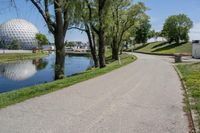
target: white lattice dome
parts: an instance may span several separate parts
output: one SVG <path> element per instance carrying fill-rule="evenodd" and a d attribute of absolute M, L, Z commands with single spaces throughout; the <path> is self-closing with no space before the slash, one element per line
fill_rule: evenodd
<path fill-rule="evenodd" d="M 17 62 L 5 64 L 0 65 L 0 75 L 2 75 L 7 78 L 11 80 L 18 81 L 26 80 L 27 79 L 33 76 L 37 71 L 36 66 L 31 62 L 33 61 L 21 61 Z"/>
<path fill-rule="evenodd" d="M 6 45 L 11 43 L 14 40 L 18 40 L 20 42 L 22 50 L 23 49 L 32 49 L 38 46 L 38 43 L 35 37 L 36 34 L 39 33 L 38 29 L 32 24 L 29 22 L 25 20 L 21 19 L 13 19 L 1 25 L 0 26 L 0 36 L 1 42 L 2 42 Z"/>

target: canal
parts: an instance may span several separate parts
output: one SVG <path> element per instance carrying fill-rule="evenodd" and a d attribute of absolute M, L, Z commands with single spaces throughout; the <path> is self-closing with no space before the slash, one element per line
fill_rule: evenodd
<path fill-rule="evenodd" d="M 0 93 L 18 89 L 25 87 L 36 85 L 49 82 L 54 81 L 54 72 L 55 54 L 53 53 L 48 56 L 43 58 L 42 58 L 30 60 L 25 60 L 13 62 L 8 63 L 0 64 Z M 91 58 L 92 57 L 80 56 L 70 56 L 66 55 L 65 60 L 65 76 L 71 76 L 78 73 L 82 72 L 92 67 L 93 66 L 93 62 Z"/>

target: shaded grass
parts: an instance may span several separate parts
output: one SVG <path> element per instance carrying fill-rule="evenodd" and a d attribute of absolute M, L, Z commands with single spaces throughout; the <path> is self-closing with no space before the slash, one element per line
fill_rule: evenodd
<path fill-rule="evenodd" d="M 132 55 L 124 54 L 122 55 L 121 56 L 121 65 L 117 62 L 119 61 L 114 61 L 109 64 L 107 64 L 107 67 L 101 69 L 97 68 L 93 68 L 84 72 L 64 79 L 51 82 L 43 84 L 25 88 L 13 91 L 0 94 L 0 108 L 6 107 L 6 106 L 24 101 L 28 99 L 42 95 L 58 90 L 75 84 L 92 78 L 102 75 L 111 71 L 115 69 L 119 68 L 132 62 L 137 58 Z"/>
<path fill-rule="evenodd" d="M 42 57 L 47 55 L 47 53 L 43 52 L 39 53 L 14 53 L 4 54 L 0 54 L 0 63 L 5 63 L 6 62 L 20 60 L 24 60 L 38 58 Z"/>
<path fill-rule="evenodd" d="M 187 55 L 191 55 L 192 51 L 192 44 L 190 42 L 186 43 L 182 43 L 178 44 L 174 43 L 170 44 L 165 42 L 153 42 L 155 43 L 150 43 L 143 45 L 145 46 L 140 46 L 135 49 L 135 51 L 139 52 L 150 53 L 166 54 L 174 54 L 179 53 Z"/>
<path fill-rule="evenodd" d="M 191 103 L 191 109 L 195 111 L 197 118 L 197 122 L 199 130 L 200 132 L 200 63 L 197 63 L 193 64 L 183 64 L 177 65 L 177 67 L 179 70 L 182 76 L 182 80 L 183 80 L 186 86 L 186 90 Z"/>

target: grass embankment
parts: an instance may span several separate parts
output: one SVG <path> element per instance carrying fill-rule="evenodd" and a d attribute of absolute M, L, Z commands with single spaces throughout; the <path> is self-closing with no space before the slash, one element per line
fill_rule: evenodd
<path fill-rule="evenodd" d="M 136 45 L 135 51 L 140 52 L 148 53 L 161 54 L 174 54 L 178 53 L 186 55 L 191 55 L 192 49 L 192 44 L 190 42 L 186 43 L 182 43 L 178 44 L 174 43 L 170 44 L 166 42 L 153 42 L 155 43 L 150 43 L 143 45 L 145 46 L 140 45 Z"/>
<path fill-rule="evenodd" d="M 51 82 L 44 84 L 38 85 L 17 90 L 0 94 L 0 108 L 2 108 L 7 106 L 13 104 L 24 101 L 31 98 L 49 93 L 75 84 L 92 78 L 102 75 L 111 71 L 115 69 L 119 68 L 132 62 L 136 60 L 136 57 L 135 57 L 131 55 L 124 54 L 122 55 L 121 56 L 121 65 L 117 62 L 119 61 L 112 61 L 110 57 L 107 58 L 107 62 L 111 62 L 108 64 L 107 63 L 107 67 L 101 69 L 97 68 L 93 68 L 84 72 L 64 79 Z"/>
<path fill-rule="evenodd" d="M 0 54 L 0 63 L 9 62 L 10 61 L 23 60 L 32 59 L 42 57 L 47 55 L 47 53 L 43 52 L 39 53 L 10 53 L 6 54 L 8 53 L 4 54 Z"/>
<path fill-rule="evenodd" d="M 180 71 L 182 80 L 184 83 L 185 84 L 188 97 L 190 100 L 190 105 L 192 110 L 196 113 L 197 121 L 194 122 L 198 124 L 198 129 L 200 133 L 200 63 L 196 63 L 194 64 L 183 64 L 177 65 L 178 70 Z"/>

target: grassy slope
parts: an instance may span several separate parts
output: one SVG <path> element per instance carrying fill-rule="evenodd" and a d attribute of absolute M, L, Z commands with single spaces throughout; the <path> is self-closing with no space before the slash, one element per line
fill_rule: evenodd
<path fill-rule="evenodd" d="M 9 62 L 9 61 L 22 60 L 31 59 L 45 56 L 46 55 L 48 54 L 44 53 L 14 53 L 12 54 L 0 54 L 0 63 Z"/>
<path fill-rule="evenodd" d="M 136 51 L 150 53 L 168 54 L 172 54 L 179 53 L 191 55 L 192 49 L 192 44 L 190 43 L 174 44 L 176 43 L 171 44 L 162 42 L 153 42 L 155 43 L 150 43 L 143 46 L 138 46 L 136 49 Z"/>
<path fill-rule="evenodd" d="M 200 63 L 195 63 L 197 64 L 192 64 L 178 65 L 177 68 L 178 68 L 182 75 L 183 80 L 187 88 L 186 88 L 188 93 L 188 97 L 193 100 L 191 102 L 191 107 L 197 114 L 197 120 L 199 121 L 197 121 L 199 129 L 200 132 Z"/>
<path fill-rule="evenodd" d="M 111 62 L 107 65 L 107 67 L 101 69 L 97 68 L 93 68 L 93 69 L 87 71 L 80 74 L 75 75 L 71 77 L 68 77 L 64 79 L 51 82 L 44 84 L 33 86 L 18 90 L 0 94 L 0 108 L 2 108 L 7 106 L 13 104 L 24 101 L 27 99 L 28 99 L 55 91 L 75 84 L 92 78 L 102 75 L 115 69 L 119 68 L 136 60 L 136 57 L 135 57 L 131 55 L 123 54 L 121 57 L 121 65 L 119 65 L 118 61 L 113 61 L 109 58 L 107 58 L 107 62 Z"/>

